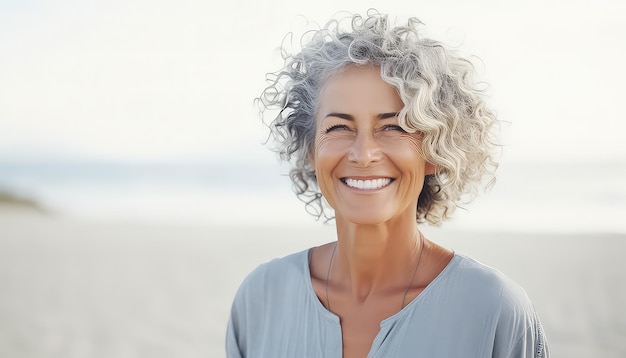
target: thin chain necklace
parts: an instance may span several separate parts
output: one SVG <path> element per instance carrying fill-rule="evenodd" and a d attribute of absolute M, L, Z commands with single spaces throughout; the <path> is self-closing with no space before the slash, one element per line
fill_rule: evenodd
<path fill-rule="evenodd" d="M 417 262 L 413 273 L 410 281 L 404 293 L 400 309 L 403 309 L 405 305 L 406 297 L 412 285 L 419 267 L 421 260 L 424 247 L 424 238 L 420 231 L 420 249 Z M 338 242 L 336 242 L 333 248 L 327 274 L 325 287 L 326 303 L 326 308 L 331 312 L 328 290 L 330 273 L 331 273 L 332 264 L 334 260 L 335 253 L 337 248 Z"/>

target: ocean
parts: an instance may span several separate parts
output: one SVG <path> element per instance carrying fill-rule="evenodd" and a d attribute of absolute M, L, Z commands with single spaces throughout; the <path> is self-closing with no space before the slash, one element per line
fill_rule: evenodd
<path fill-rule="evenodd" d="M 298 200 L 291 190 L 287 166 L 275 164 L 205 162 L 193 163 L 123 163 L 78 162 L 50 164 L 18 163 L 0 163 L 0 189 L 34 199 L 52 213 L 93 219 L 190 224 L 224 224 L 280 226 L 315 224 L 314 218 L 305 212 L 304 204 Z M 620 162 L 569 162 L 505 163 L 499 168 L 496 185 L 488 192 L 481 192 L 475 200 L 460 207 L 447 225 L 455 229 L 489 231 L 554 232 L 558 233 L 577 232 L 591 232 L 626 233 L 626 161 Z"/>

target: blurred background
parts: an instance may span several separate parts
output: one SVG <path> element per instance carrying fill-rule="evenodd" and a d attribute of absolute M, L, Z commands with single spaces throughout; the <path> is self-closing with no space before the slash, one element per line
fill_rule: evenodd
<path fill-rule="evenodd" d="M 319 1 L 306 4 L 276 0 L 249 2 L 237 0 L 215 5 L 205 1 L 71 1 L 0 1 L 0 357 L 93 357 L 98 356 L 221 357 L 229 304 L 242 278 L 261 262 L 334 239 L 332 226 L 315 221 L 291 192 L 286 167 L 262 144 L 268 135 L 252 102 L 264 86 L 264 74 L 279 68 L 282 62 L 278 48 L 288 31 L 298 34 L 340 11 L 364 12 L 369 8 L 356 1 Z M 625 357 L 626 313 L 626 266 L 619 254 L 626 246 L 626 154 L 622 106 L 626 73 L 621 69 L 626 60 L 626 4 L 614 1 L 440 1 L 430 4 L 391 0 L 370 4 L 400 22 L 413 15 L 424 23 L 424 35 L 446 42 L 463 55 L 472 56 L 480 74 L 489 85 L 489 100 L 502 123 L 503 152 L 496 187 L 458 211 L 453 221 L 440 228 L 424 227 L 430 238 L 498 268 L 525 287 L 540 313 L 555 357 Z"/>

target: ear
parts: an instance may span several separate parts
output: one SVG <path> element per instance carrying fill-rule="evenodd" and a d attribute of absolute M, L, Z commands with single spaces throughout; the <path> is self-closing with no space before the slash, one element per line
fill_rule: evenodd
<path fill-rule="evenodd" d="M 432 175 L 436 173 L 437 166 L 434 164 L 427 162 L 425 164 L 425 169 L 424 174 L 427 175 Z"/>

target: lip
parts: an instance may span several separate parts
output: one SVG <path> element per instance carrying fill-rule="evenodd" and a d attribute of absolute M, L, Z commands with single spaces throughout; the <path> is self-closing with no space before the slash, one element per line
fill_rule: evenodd
<path fill-rule="evenodd" d="M 388 176 L 383 176 L 377 175 L 379 176 L 374 175 L 376 176 L 346 176 L 340 177 L 340 180 L 350 179 L 359 180 L 366 180 L 385 179 L 390 179 L 393 181 L 395 178 Z"/>

